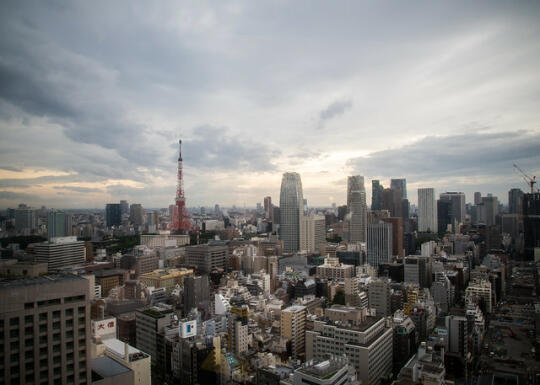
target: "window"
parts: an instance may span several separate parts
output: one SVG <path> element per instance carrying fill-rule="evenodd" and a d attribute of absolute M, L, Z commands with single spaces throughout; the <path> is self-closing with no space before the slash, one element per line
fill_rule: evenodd
<path fill-rule="evenodd" d="M 25 369 L 28 373 L 28 371 L 32 371 L 34 367 L 34 363 L 32 362 L 27 362 L 25 365 Z"/>
<path fill-rule="evenodd" d="M 33 321 L 33 316 L 31 315 L 26 315 L 25 318 L 25 323 L 32 323 Z"/>
<path fill-rule="evenodd" d="M 58 310 L 56 311 L 54 311 L 53 314 L 53 318 L 56 319 L 60 318 L 60 311 Z"/>
<path fill-rule="evenodd" d="M 18 318 L 11 318 L 10 321 L 10 326 L 18 326 Z"/>
<path fill-rule="evenodd" d="M 19 334 L 17 329 L 12 329 L 14 330 L 10 330 L 10 337 L 13 338 L 14 338 L 18 337 L 18 333 Z"/>
<path fill-rule="evenodd" d="M 65 313 L 67 317 L 72 317 L 73 315 L 73 309 L 67 309 L 66 308 Z"/>
<path fill-rule="evenodd" d="M 60 322 L 54 322 L 53 325 L 53 330 L 59 330 L 60 328 Z"/>
<path fill-rule="evenodd" d="M 24 309 L 28 310 L 29 309 L 33 309 L 34 307 L 34 302 L 28 302 L 24 304 Z"/>
<path fill-rule="evenodd" d="M 78 310 L 78 314 L 80 315 L 84 315 L 85 313 L 85 307 L 79 307 Z"/>
<path fill-rule="evenodd" d="M 19 342 L 17 341 L 13 341 L 15 342 L 11 342 L 10 347 L 11 351 L 18 350 L 19 346 Z"/>
<path fill-rule="evenodd" d="M 47 347 L 43 347 L 41 348 L 40 349 L 40 355 L 47 355 L 48 351 L 48 348 Z"/>
<path fill-rule="evenodd" d="M 70 319 L 66 321 L 66 327 L 70 328 L 73 327 L 73 321 L 74 320 Z"/>
<path fill-rule="evenodd" d="M 40 336 L 39 339 L 39 343 L 42 344 L 46 344 L 47 342 L 47 336 Z"/>
<path fill-rule="evenodd" d="M 46 321 L 47 319 L 48 313 L 40 313 L 39 316 L 39 321 Z"/>

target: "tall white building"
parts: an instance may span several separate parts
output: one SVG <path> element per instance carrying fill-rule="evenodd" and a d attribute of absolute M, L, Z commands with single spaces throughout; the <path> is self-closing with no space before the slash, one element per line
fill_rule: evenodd
<path fill-rule="evenodd" d="M 366 242 L 367 232 L 367 215 L 366 194 L 364 184 L 364 178 L 365 177 L 358 175 L 348 177 L 347 192 L 347 206 L 349 226 L 349 240 L 352 242 Z"/>
<path fill-rule="evenodd" d="M 321 242 L 325 242 L 326 234 L 325 217 L 321 215 L 317 215 L 312 213 L 302 217 L 302 223 L 300 227 L 301 231 L 301 245 L 300 249 L 307 252 L 309 254 L 318 253 Z"/>
<path fill-rule="evenodd" d="M 438 232 L 437 223 L 437 209 L 435 197 L 435 192 L 433 188 L 418 188 L 418 232 Z"/>
<path fill-rule="evenodd" d="M 374 224 L 369 224 L 367 227 L 367 259 L 369 264 L 373 267 L 377 268 L 379 264 L 391 262 L 392 256 L 392 223 L 381 222 Z"/>
<path fill-rule="evenodd" d="M 301 231 L 303 212 L 303 196 L 301 179 L 299 174 L 294 172 L 283 173 L 280 195 L 280 237 L 284 243 L 284 252 L 292 253 L 300 250 L 301 244 Z"/>

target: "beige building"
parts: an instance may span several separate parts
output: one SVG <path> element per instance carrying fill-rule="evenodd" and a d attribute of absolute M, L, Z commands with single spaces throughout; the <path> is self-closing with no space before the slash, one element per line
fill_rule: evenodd
<path fill-rule="evenodd" d="M 157 288 L 164 288 L 170 293 L 176 284 L 183 285 L 183 281 L 184 277 L 189 276 L 194 274 L 194 271 L 191 269 L 170 269 L 166 270 L 160 269 L 162 270 L 155 270 L 150 273 L 143 274 L 139 277 L 140 281 L 145 284 L 149 287 L 151 286 Z"/>
<path fill-rule="evenodd" d="M 305 328 L 307 311 L 305 306 L 291 306 L 281 311 L 281 336 L 291 341 L 292 355 L 296 358 L 304 355 L 305 343 Z"/>
<path fill-rule="evenodd" d="M 173 247 L 178 247 L 182 246 L 189 245 L 190 241 L 189 235 L 183 235 L 161 234 L 155 235 L 140 235 L 140 244 L 146 246 L 150 248 Z"/>
<path fill-rule="evenodd" d="M 348 265 L 340 263 L 338 258 L 329 257 L 324 259 L 324 264 L 317 266 L 316 271 L 317 277 L 326 279 L 343 280 L 346 278 L 352 278 L 355 274 L 355 265 Z"/>
<path fill-rule="evenodd" d="M 308 253 L 309 254 L 319 253 L 320 244 L 325 242 L 326 238 L 326 234 L 325 217 L 321 215 L 317 215 L 312 213 L 312 214 L 301 217 L 302 224 L 300 227 L 301 234 L 300 241 L 300 250 Z"/>

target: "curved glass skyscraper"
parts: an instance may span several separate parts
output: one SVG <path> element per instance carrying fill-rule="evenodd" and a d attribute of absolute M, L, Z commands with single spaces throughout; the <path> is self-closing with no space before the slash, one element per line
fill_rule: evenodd
<path fill-rule="evenodd" d="M 301 179 L 299 174 L 294 172 L 284 173 L 282 178 L 280 196 L 280 237 L 284 243 L 284 252 L 291 253 L 298 251 L 300 248 L 300 240 L 301 232 L 300 227 L 302 223 L 301 219 L 303 215 L 303 195 Z"/>

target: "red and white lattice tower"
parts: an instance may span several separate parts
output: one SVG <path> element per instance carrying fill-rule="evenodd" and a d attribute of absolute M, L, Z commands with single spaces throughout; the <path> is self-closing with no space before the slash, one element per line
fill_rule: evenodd
<path fill-rule="evenodd" d="M 175 205 L 173 213 L 173 217 L 169 225 L 169 229 L 173 232 L 179 234 L 185 234 L 189 233 L 192 229 L 191 221 L 187 213 L 185 202 L 183 183 L 183 174 L 182 147 L 182 142 L 183 141 L 179 140 L 179 149 L 178 168 L 177 183 L 176 198 Z"/>

